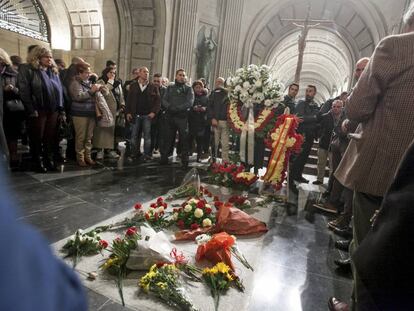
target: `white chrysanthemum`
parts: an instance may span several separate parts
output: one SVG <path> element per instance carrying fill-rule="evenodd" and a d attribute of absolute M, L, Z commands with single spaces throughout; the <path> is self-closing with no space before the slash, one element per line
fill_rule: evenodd
<path fill-rule="evenodd" d="M 266 99 L 268 100 L 265 100 L 264 104 L 267 108 L 268 107 L 272 106 L 273 103 L 272 102 L 270 99 Z"/>
<path fill-rule="evenodd" d="M 255 86 L 258 88 L 262 86 L 262 82 L 259 78 L 255 83 Z"/>
<path fill-rule="evenodd" d="M 184 207 L 184 211 L 187 212 L 191 212 L 192 210 L 192 206 L 189 204 L 188 204 Z"/>
<path fill-rule="evenodd" d="M 250 84 L 248 81 L 245 81 L 243 84 L 243 88 L 247 90 L 249 89 L 251 85 Z"/>
<path fill-rule="evenodd" d="M 196 208 L 194 212 L 194 216 L 197 218 L 201 218 L 204 214 L 202 209 L 198 208 Z"/>
<path fill-rule="evenodd" d="M 239 85 L 237 85 L 234 90 L 236 92 L 240 92 L 242 89 L 243 88 Z"/>
<path fill-rule="evenodd" d="M 212 223 L 210 219 L 208 218 L 207 218 L 203 220 L 202 225 L 204 227 L 211 227 L 212 225 Z"/>

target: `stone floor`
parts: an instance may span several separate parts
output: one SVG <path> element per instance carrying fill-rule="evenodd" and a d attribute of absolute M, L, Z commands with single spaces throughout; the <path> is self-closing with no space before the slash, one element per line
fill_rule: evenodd
<path fill-rule="evenodd" d="M 86 228 L 127 210 L 137 201 L 148 201 L 179 184 L 186 172 L 179 165 L 161 166 L 154 162 L 125 166 L 122 170 L 116 162 L 105 163 L 93 169 L 80 169 L 70 163 L 61 168 L 61 172 L 42 175 L 30 173 L 12 173 L 9 180 L 0 181 L 0 186 L 9 186 L 21 206 L 21 218 L 35 226 L 53 243 L 72 234 L 78 228 Z M 334 243 L 337 238 L 327 228 L 328 216 L 302 209 L 308 197 L 314 196 L 318 188 L 307 184 L 300 192 L 299 210 L 296 215 L 288 216 L 282 206 L 276 207 L 270 225 L 270 229 L 265 238 L 264 248 L 261 254 L 261 264 L 255 272 L 254 288 L 249 310 L 281 310 L 286 311 L 307 310 L 311 311 L 327 310 L 327 300 L 331 295 L 344 299 L 349 299 L 351 292 L 351 280 L 349 275 L 336 270 L 333 260 L 347 255 L 334 249 Z M 88 289 L 89 310 L 128 310 L 117 303 Z"/>

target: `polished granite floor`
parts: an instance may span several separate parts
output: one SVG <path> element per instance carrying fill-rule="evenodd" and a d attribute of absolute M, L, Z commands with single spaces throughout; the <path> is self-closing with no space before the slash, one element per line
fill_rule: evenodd
<path fill-rule="evenodd" d="M 186 172 L 178 165 L 160 166 L 155 162 L 143 163 L 121 167 L 115 162 L 107 162 L 93 169 L 80 169 L 72 164 L 65 165 L 60 172 L 44 175 L 29 173 L 11 173 L 9 180 L 0 181 L 0 187 L 8 186 L 21 206 L 21 218 L 37 227 L 52 243 L 70 235 L 78 228 L 85 228 L 125 211 L 138 201 L 147 201 L 163 193 L 180 183 Z M 306 311 L 327 310 L 327 300 L 331 295 L 347 300 L 351 293 L 351 282 L 350 275 L 336 270 L 333 259 L 348 255 L 333 248 L 336 238 L 327 228 L 328 216 L 316 213 L 311 209 L 303 210 L 307 199 L 316 196 L 318 188 L 308 185 L 300 191 L 299 209 L 296 214 L 288 216 L 283 206 L 275 206 L 270 225 L 270 229 L 265 238 L 264 249 L 261 255 L 261 263 L 255 274 L 254 288 L 249 310 L 276 310 L 291 311 L 302 310 Z M 128 310 L 118 304 L 103 296 L 88 290 L 89 310 Z"/>

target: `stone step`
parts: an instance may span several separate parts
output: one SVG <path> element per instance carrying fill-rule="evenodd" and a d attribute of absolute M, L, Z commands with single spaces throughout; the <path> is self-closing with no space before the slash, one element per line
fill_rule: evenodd
<path fill-rule="evenodd" d="M 305 166 L 303 174 L 314 175 L 312 176 L 317 176 L 317 165 L 315 164 L 311 164 L 307 163 Z M 325 177 L 329 177 L 329 168 L 326 168 L 325 171 Z"/>

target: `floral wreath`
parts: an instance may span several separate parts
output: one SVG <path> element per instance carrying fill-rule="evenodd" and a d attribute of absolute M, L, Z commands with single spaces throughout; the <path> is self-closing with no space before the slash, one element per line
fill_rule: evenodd
<path fill-rule="evenodd" d="M 288 163 L 291 153 L 299 153 L 303 142 L 303 136 L 297 133 L 296 130 L 299 124 L 299 120 L 295 115 L 285 114 L 278 117 L 277 122 L 273 130 L 269 134 L 269 138 L 265 140 L 267 147 L 271 149 L 272 153 L 270 158 L 266 173 L 262 178 L 265 182 L 269 182 L 274 186 L 276 190 L 280 189 L 286 177 L 286 172 Z"/>
<path fill-rule="evenodd" d="M 240 134 L 245 126 L 247 121 L 243 117 L 241 111 L 241 105 L 234 102 L 231 102 L 228 108 L 228 120 L 229 118 L 231 128 L 238 134 Z M 268 108 L 264 108 L 255 118 L 254 126 L 255 132 L 261 132 L 273 117 L 274 119 L 274 113 L 272 109 Z"/>

